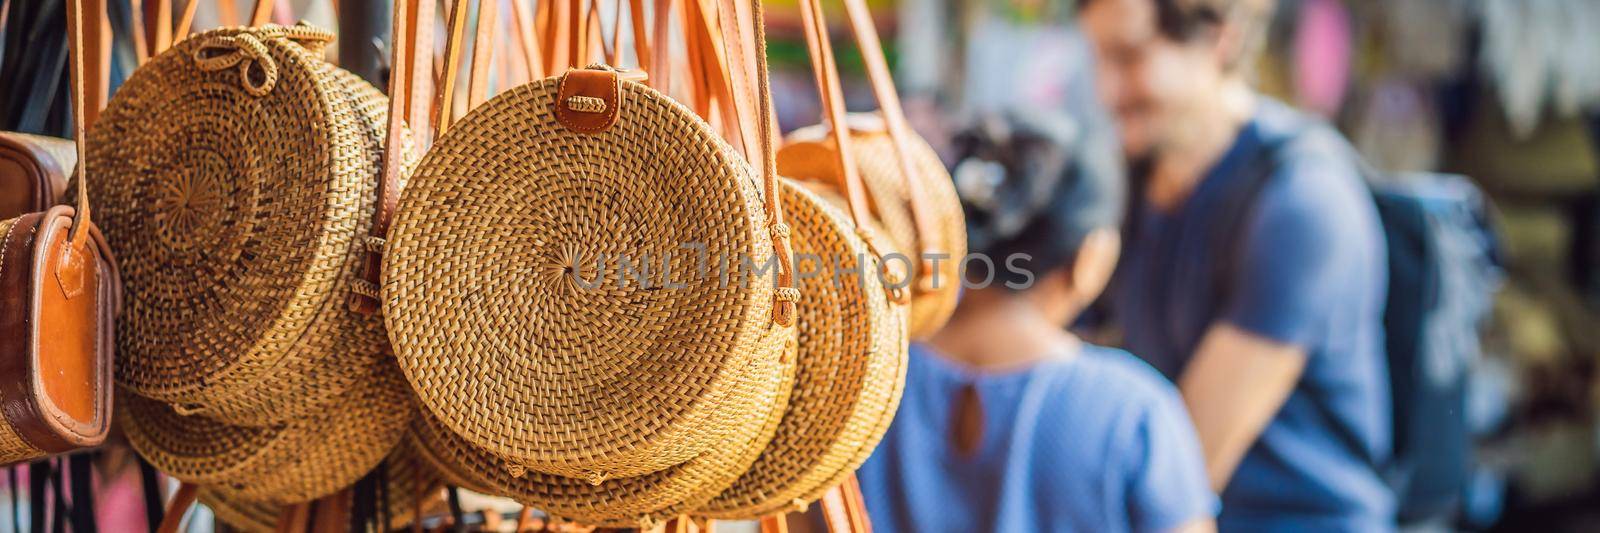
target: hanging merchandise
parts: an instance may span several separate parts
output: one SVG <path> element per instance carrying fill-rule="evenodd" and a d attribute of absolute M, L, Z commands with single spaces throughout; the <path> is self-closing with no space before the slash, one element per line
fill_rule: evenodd
<path fill-rule="evenodd" d="M 799 182 L 780 180 L 787 219 L 793 229 L 797 276 L 806 297 L 798 306 L 799 348 L 795 390 L 772 441 L 748 471 L 695 514 L 716 518 L 747 519 L 802 509 L 847 478 L 872 452 L 891 420 L 904 386 L 909 289 L 883 274 L 890 242 L 869 212 L 868 193 L 855 164 L 857 155 L 893 156 L 891 151 L 865 154 L 851 148 L 855 137 L 848 128 L 831 128 L 846 121 L 842 91 L 819 2 L 801 1 L 801 17 L 828 130 L 841 132 L 838 138 L 827 143 L 845 150 L 831 150 L 823 160 L 837 165 L 831 172 L 842 177 L 844 210 Z M 732 64 L 743 65 L 738 31 L 726 32 L 711 47 L 727 46 Z M 719 7 L 723 29 L 736 28 L 736 2 L 729 0 L 710 7 Z M 737 109 L 737 95 L 724 107 Z M 738 79 L 743 68 L 728 69 Z"/>
<path fill-rule="evenodd" d="M 91 132 L 90 162 L 104 171 L 95 193 L 105 195 L 108 233 L 125 261 L 128 306 L 119 327 L 118 383 L 133 393 L 171 404 L 178 414 L 199 415 L 228 424 L 261 427 L 309 417 L 329 407 L 388 354 L 381 320 L 349 311 L 343 301 L 358 281 L 384 148 L 384 112 L 387 101 L 372 85 L 323 61 L 322 48 L 333 36 L 312 26 L 270 26 L 214 30 L 183 40 L 139 68 L 112 100 L 100 125 Z"/>
<path fill-rule="evenodd" d="M 1483 0 L 1481 21 L 1483 38 L 1480 61 L 1496 89 L 1513 131 L 1520 139 L 1531 135 L 1546 111 L 1553 110 L 1568 118 L 1600 105 L 1600 62 L 1595 61 L 1593 52 L 1600 49 L 1600 33 L 1593 30 L 1600 22 L 1600 3 L 1584 0 Z"/>
<path fill-rule="evenodd" d="M 402 364 L 428 411 L 416 434 L 449 478 L 489 494 L 509 496 L 559 517 L 603 525 L 655 524 L 701 505 L 748 467 L 771 436 L 793 380 L 794 292 L 776 202 L 764 202 L 749 164 L 688 109 L 609 67 L 595 66 L 514 88 L 470 111 L 453 127 L 446 112 L 438 113 L 440 137 L 411 178 L 385 248 L 384 307 Z M 673 278 L 636 279 L 618 270 L 593 266 L 602 253 L 612 261 L 667 261 Z M 694 280 L 693 254 L 678 247 L 697 243 L 729 260 L 727 273 Z M 458 15 L 451 24 L 445 65 L 457 64 L 464 23 Z M 453 92 L 453 67 L 446 67 L 440 95 Z M 585 24 L 574 34 L 573 43 L 594 41 Z M 783 265 L 755 275 L 743 263 Z M 596 47 L 568 54 L 571 61 L 587 61 Z M 474 268 L 437 268 L 444 257 Z"/>
<path fill-rule="evenodd" d="M 376 511 L 378 521 L 387 519 L 389 530 L 400 530 L 430 512 L 440 511 L 444 502 L 438 497 L 439 481 L 435 472 L 418 458 L 407 447 L 401 446 L 380 465 L 383 475 L 381 481 L 375 488 L 374 501 L 362 501 L 363 497 L 353 494 L 345 495 L 346 501 L 339 502 L 355 517 L 363 514 L 363 507 L 373 507 L 366 512 Z M 209 507 L 220 521 L 237 530 L 247 533 L 268 533 L 276 531 L 280 519 L 289 509 L 284 506 L 244 498 L 222 487 L 208 486 L 198 488 L 197 501 Z M 349 531 L 361 530 L 350 526 Z"/>
<path fill-rule="evenodd" d="M 48 207 L 50 198 L 31 198 L 44 201 L 44 209 L 0 221 L 0 312 L 0 398 L 5 398 L 4 423 L 0 425 L 0 465 L 98 446 L 104 441 L 110 429 L 115 317 L 120 303 L 120 281 L 116 263 L 91 215 L 88 188 L 78 187 L 75 206 Z M 108 58 L 100 45 L 109 39 L 103 3 L 86 0 L 68 0 L 67 13 L 74 140 L 80 153 L 86 146 L 85 131 L 93 125 L 103 101 Z M 77 165 L 77 181 L 82 184 L 91 172 L 104 173 L 100 165 Z M 40 172 L 30 190 L 39 191 L 55 186 Z"/>
<path fill-rule="evenodd" d="M 595 65 L 511 89 L 471 110 L 452 126 L 442 111 L 441 133 L 404 189 L 384 247 L 382 307 L 401 366 L 429 413 L 452 434 L 488 455 L 495 471 L 480 475 L 519 480 L 525 501 L 553 514 L 605 524 L 650 522 L 702 504 L 746 468 L 767 442 L 793 382 L 795 301 L 787 227 L 782 224 L 775 175 L 762 178 L 707 123 L 678 102 L 610 67 Z M 580 24 L 572 44 L 569 67 L 590 60 L 593 24 Z M 443 94 L 451 92 L 456 56 L 448 45 Z M 697 271 L 697 246 L 710 258 L 708 272 Z M 451 43 L 460 43 L 461 24 L 451 23 Z"/>
<path fill-rule="evenodd" d="M 844 5 L 863 58 L 873 92 L 883 109 L 876 115 L 852 115 L 846 122 L 852 131 L 851 155 L 884 227 L 888 230 L 898 255 L 886 260 L 891 269 L 906 268 L 913 271 L 911 316 L 908 328 L 911 339 L 924 339 L 940 329 L 953 312 L 960 291 L 959 266 L 966 253 L 965 223 L 951 177 L 933 149 L 911 130 L 903 113 L 867 6 L 861 0 L 847 0 Z M 778 154 L 779 174 L 827 183 L 842 189 L 840 170 L 830 163 L 836 150 L 825 125 L 793 131 Z M 891 281 L 902 286 L 906 281 Z"/>

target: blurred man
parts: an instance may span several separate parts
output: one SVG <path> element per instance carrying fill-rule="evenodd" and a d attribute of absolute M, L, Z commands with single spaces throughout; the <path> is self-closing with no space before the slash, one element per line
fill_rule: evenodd
<path fill-rule="evenodd" d="M 1197 431 L 1213 486 L 1222 492 L 1221 530 L 1290 530 L 1381 531 L 1394 529 L 1394 495 L 1379 473 L 1388 456 L 1392 431 L 1382 323 L 1387 277 L 1384 238 L 1374 205 L 1347 146 L 1337 133 L 1279 103 L 1255 94 L 1248 84 L 1248 66 L 1264 40 L 1272 8 L 1270 0 L 1081 0 L 1080 22 L 1096 51 L 1099 92 L 1117 120 L 1135 191 L 1126 257 L 1119 267 L 1113 301 L 1130 351 L 1144 357 L 1178 384 Z"/>

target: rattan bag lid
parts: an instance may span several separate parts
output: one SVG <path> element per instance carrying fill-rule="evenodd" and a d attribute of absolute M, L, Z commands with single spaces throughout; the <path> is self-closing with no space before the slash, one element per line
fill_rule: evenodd
<path fill-rule="evenodd" d="M 511 89 L 467 114 L 437 141 L 410 178 L 389 236 L 383 275 L 384 313 L 398 358 L 422 403 L 454 433 L 519 468 L 594 479 L 635 476 L 678 465 L 729 442 L 713 438 L 735 425 L 739 434 L 757 435 L 763 419 L 729 408 L 749 401 L 734 391 L 752 369 L 772 369 L 778 346 L 793 338 L 793 329 L 775 320 L 775 267 L 758 274 L 774 255 L 773 231 L 751 167 L 689 109 L 649 88 L 627 80 L 615 81 L 615 124 L 595 134 L 575 131 L 558 122 L 557 96 L 564 78 L 556 77 Z"/>

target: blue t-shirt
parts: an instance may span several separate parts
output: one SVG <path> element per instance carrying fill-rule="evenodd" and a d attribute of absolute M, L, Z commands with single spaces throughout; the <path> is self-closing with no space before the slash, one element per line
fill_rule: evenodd
<path fill-rule="evenodd" d="M 1209 327 L 1223 321 L 1258 335 L 1304 348 L 1308 358 L 1303 374 L 1288 400 L 1244 458 L 1222 494 L 1221 529 L 1242 531 L 1301 530 L 1380 531 L 1393 528 L 1394 496 L 1378 473 L 1391 448 L 1390 398 L 1383 342 L 1382 315 L 1387 286 L 1386 247 L 1376 209 L 1347 144 L 1336 132 L 1281 104 L 1264 98 L 1252 120 L 1242 129 L 1231 149 L 1197 185 L 1191 197 L 1180 208 L 1164 213 L 1144 205 L 1130 215 L 1142 217 L 1119 267 L 1112 296 L 1130 349 L 1176 380 Z M 1218 228 L 1238 219 L 1228 207 L 1261 165 L 1262 146 L 1294 137 L 1280 152 L 1279 167 L 1247 209 L 1240 234 L 1219 245 Z M 1236 269 L 1219 282 L 1219 264 Z"/>
<path fill-rule="evenodd" d="M 1160 531 L 1215 515 L 1216 498 L 1209 488 L 1195 433 L 1174 387 L 1143 362 L 1120 350 L 1084 345 L 1076 356 L 1049 359 L 1021 370 L 1000 374 L 972 373 L 930 352 L 928 347 L 914 344 L 910 352 L 907 386 L 892 426 L 874 453 L 858 472 L 874 530 L 885 532 L 1087 532 Z M 952 443 L 953 408 L 959 392 L 969 385 L 975 386 L 983 415 L 982 444 L 970 455 L 962 455 Z"/>

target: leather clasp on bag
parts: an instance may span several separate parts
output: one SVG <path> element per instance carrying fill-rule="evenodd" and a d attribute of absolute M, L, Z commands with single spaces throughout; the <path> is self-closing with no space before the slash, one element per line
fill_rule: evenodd
<path fill-rule="evenodd" d="M 618 72 L 607 67 L 590 68 L 570 70 L 561 79 L 556 100 L 556 118 L 564 126 L 573 131 L 581 133 L 598 133 L 610 128 L 616 122 L 621 86 Z"/>

